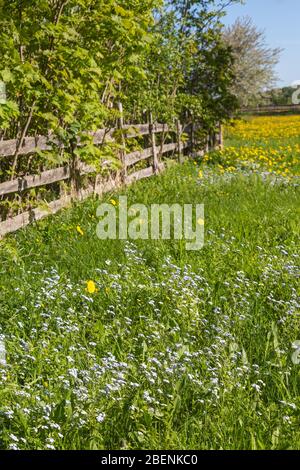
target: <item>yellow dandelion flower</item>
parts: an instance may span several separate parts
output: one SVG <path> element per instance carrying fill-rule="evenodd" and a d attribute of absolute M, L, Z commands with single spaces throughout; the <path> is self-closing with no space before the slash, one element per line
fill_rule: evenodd
<path fill-rule="evenodd" d="M 82 229 L 78 224 L 76 228 L 76 229 L 78 233 L 82 236 L 84 235 L 84 233 Z"/>
<path fill-rule="evenodd" d="M 87 285 L 86 289 L 89 294 L 93 294 L 97 291 L 95 283 L 93 280 L 89 280 L 88 282 L 87 280 Z"/>

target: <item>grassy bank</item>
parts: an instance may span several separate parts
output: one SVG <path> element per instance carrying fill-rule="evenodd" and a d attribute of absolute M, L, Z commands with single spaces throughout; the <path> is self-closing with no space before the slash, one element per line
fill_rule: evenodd
<path fill-rule="evenodd" d="M 278 172 L 276 165 L 254 165 L 247 156 L 238 157 L 242 137 L 231 134 L 228 146 L 235 149 L 237 156 L 229 162 L 222 153 L 207 158 L 205 163 L 190 161 L 180 167 L 173 165 L 159 177 L 141 181 L 119 193 L 128 195 L 129 203 L 205 203 L 205 247 L 197 252 L 185 251 L 185 241 L 101 241 L 96 235 L 98 201 L 90 200 L 1 241 L 0 261 L 0 334 L 7 351 L 6 365 L 0 366 L 0 448 L 99 449 L 105 448 L 128 449 L 263 449 L 300 448 L 299 407 L 300 366 L 296 362 L 292 342 L 300 340 L 299 313 L 299 181 L 295 176 L 298 161 L 293 161 L 288 174 L 283 170 Z M 108 194 L 104 200 L 116 204 L 119 194 Z M 96 292 L 86 290 L 88 280 L 95 282 Z"/>

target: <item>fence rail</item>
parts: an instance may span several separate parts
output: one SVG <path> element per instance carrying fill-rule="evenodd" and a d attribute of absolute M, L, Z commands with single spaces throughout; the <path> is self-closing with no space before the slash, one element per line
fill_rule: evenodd
<path fill-rule="evenodd" d="M 62 148 L 64 147 L 63 143 L 50 135 L 47 137 L 43 136 L 31 137 L 27 137 L 23 140 L 22 145 L 18 151 L 19 155 L 24 155 L 36 152 L 38 149 L 42 151 L 53 149 L 53 145 Z M 114 141 L 114 135 L 118 128 L 112 128 L 110 129 L 101 129 L 94 132 L 90 132 L 89 134 L 93 139 L 93 143 L 96 145 Z M 125 138 L 132 138 L 149 134 L 149 124 L 134 124 L 132 125 L 125 125 L 122 129 Z M 4 156 L 10 156 L 14 155 L 18 148 L 19 142 L 18 138 L 11 140 L 0 141 L 0 158 Z M 165 124 L 157 124 L 153 126 L 153 133 L 168 132 L 169 130 L 169 126 Z M 83 145 L 79 138 L 76 145 L 79 146 Z"/>
<path fill-rule="evenodd" d="M 246 108 L 242 108 L 241 110 L 242 114 L 255 114 L 274 113 L 295 112 L 300 112 L 300 105 L 296 105 L 276 106 L 266 106 Z"/>
<path fill-rule="evenodd" d="M 33 221 L 37 221 L 66 207 L 74 200 L 82 200 L 93 194 L 102 194 L 118 187 L 122 184 L 129 184 L 140 179 L 149 177 L 163 170 L 164 164 L 161 160 L 162 155 L 171 152 L 177 152 L 179 161 L 182 162 L 182 154 L 185 149 L 194 147 L 194 142 L 191 142 L 191 136 L 186 142 L 182 142 L 182 127 L 179 122 L 174 130 L 165 124 L 153 124 L 150 120 L 150 124 L 124 125 L 111 129 L 102 129 L 90 134 L 95 145 L 100 145 L 116 141 L 115 136 L 117 131 L 122 132 L 122 144 L 128 139 L 144 136 L 149 136 L 150 147 L 135 151 L 126 154 L 124 149 L 121 158 L 122 170 L 105 178 L 97 174 L 96 168 L 81 161 L 76 162 L 76 176 L 71 164 L 43 171 L 39 174 L 27 175 L 22 175 L 0 183 L 0 195 L 1 199 L 15 194 L 21 196 L 28 190 L 68 180 L 70 181 L 70 194 L 63 194 L 58 198 L 41 207 L 30 208 L 14 216 L 10 216 L 4 220 L 0 221 L 0 238 L 29 224 Z M 58 148 L 64 148 L 63 144 L 53 137 L 37 136 L 39 137 L 28 137 L 24 139 L 21 146 L 19 140 L 0 141 L 0 162 L 15 155 L 31 155 L 37 152 Z M 156 139 L 156 134 L 165 134 L 173 132 L 177 141 L 169 143 L 162 142 L 157 146 Z M 94 178 L 85 188 L 78 186 L 78 182 L 84 174 Z M 218 145 L 222 144 L 221 130 L 213 139 L 209 138 L 207 140 Z M 149 159 L 148 167 L 133 171 L 136 164 Z M 76 146 L 85 145 L 78 138 Z M 72 191 L 72 187 L 77 189 Z"/>

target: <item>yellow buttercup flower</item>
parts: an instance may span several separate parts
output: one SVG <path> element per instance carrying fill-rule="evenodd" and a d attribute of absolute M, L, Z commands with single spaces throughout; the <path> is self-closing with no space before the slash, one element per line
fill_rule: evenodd
<path fill-rule="evenodd" d="M 79 234 L 83 236 L 84 234 L 84 233 L 80 226 L 78 224 L 76 228 L 76 229 Z"/>
<path fill-rule="evenodd" d="M 88 282 L 87 280 L 87 285 L 86 289 L 89 294 L 93 294 L 97 291 L 95 282 L 93 280 L 89 280 Z"/>
<path fill-rule="evenodd" d="M 117 202 L 113 199 L 110 199 L 110 202 L 113 206 L 117 206 Z"/>

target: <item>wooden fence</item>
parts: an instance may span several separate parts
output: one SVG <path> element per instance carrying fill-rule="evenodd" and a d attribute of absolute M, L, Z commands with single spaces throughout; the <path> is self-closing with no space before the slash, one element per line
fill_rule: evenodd
<path fill-rule="evenodd" d="M 160 172 L 163 168 L 162 156 L 171 152 L 176 153 L 179 162 L 182 162 L 183 153 L 187 147 L 191 150 L 194 146 L 193 133 L 188 132 L 186 140 L 182 138 L 183 132 L 183 127 L 179 122 L 174 130 L 165 124 L 153 124 L 151 118 L 149 124 L 143 124 L 125 125 L 121 122 L 118 128 L 107 130 L 101 129 L 91 134 L 94 145 L 100 145 L 115 141 L 115 135 L 117 130 L 122 133 L 122 143 L 119 157 L 121 161 L 121 170 L 110 174 L 106 177 L 101 177 L 94 167 L 77 160 L 76 165 L 70 164 L 43 171 L 39 174 L 18 176 L 10 180 L 0 183 L 0 200 L 12 194 L 21 195 L 33 188 L 38 188 L 67 180 L 70 184 L 70 192 L 62 191 L 59 198 L 37 207 L 28 209 L 4 220 L 0 221 L 0 238 L 25 226 L 32 222 L 37 221 L 66 207 L 74 200 L 82 200 L 93 194 L 102 194 L 125 184 L 129 184 L 137 180 L 151 176 Z M 3 159 L 17 155 L 32 155 L 38 151 L 52 150 L 54 144 L 61 148 L 61 143 L 55 139 L 42 136 L 24 138 L 21 147 L 19 140 L 0 141 L 0 169 Z M 151 144 L 145 148 L 125 154 L 125 140 L 148 135 L 147 141 Z M 222 144 L 221 127 L 219 132 L 207 139 L 206 151 L 209 147 Z M 168 134 L 175 136 L 174 142 L 166 143 L 162 140 L 158 146 L 156 140 L 158 134 Z M 92 177 L 85 187 L 81 187 L 80 181 L 84 174 Z M 149 164 L 144 168 L 135 171 L 135 165 L 143 161 Z M 79 147 L 83 145 L 78 138 L 76 145 Z"/>
<path fill-rule="evenodd" d="M 242 114 L 267 114 L 286 113 L 294 113 L 299 114 L 300 112 L 300 105 L 295 105 L 277 106 L 269 105 L 271 106 L 266 106 L 247 108 L 242 108 L 241 110 Z"/>

